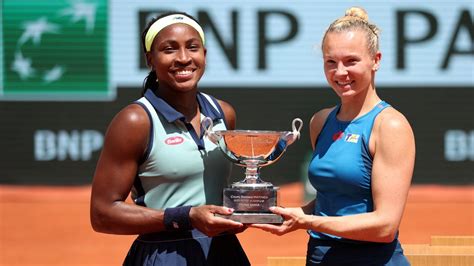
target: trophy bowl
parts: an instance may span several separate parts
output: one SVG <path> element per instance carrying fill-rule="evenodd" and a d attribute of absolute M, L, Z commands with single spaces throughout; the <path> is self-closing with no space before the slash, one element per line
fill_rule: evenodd
<path fill-rule="evenodd" d="M 299 138 L 301 129 L 303 124 L 301 119 L 295 118 L 292 123 L 292 131 L 243 130 L 222 130 L 212 131 L 213 124 L 211 118 L 206 118 L 203 122 L 203 126 L 206 136 L 222 151 L 226 158 L 235 164 L 245 168 L 245 178 L 240 181 L 232 183 L 230 188 L 225 188 L 223 193 L 224 197 L 224 205 L 234 209 L 234 214 L 227 218 L 245 223 L 280 223 L 284 220 L 280 216 L 273 214 L 269 211 L 269 207 L 277 205 L 277 188 L 270 182 L 263 181 L 260 177 L 260 168 L 271 164 L 279 160 L 290 144 Z"/>

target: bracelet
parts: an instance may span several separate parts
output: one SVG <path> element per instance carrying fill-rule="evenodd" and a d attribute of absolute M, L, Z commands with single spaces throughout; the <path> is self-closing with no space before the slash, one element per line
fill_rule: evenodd
<path fill-rule="evenodd" d="M 166 230 L 173 231 L 181 230 L 179 231 L 181 231 L 194 229 L 193 228 L 190 220 L 189 213 L 192 206 L 179 206 L 181 207 L 170 208 L 166 208 L 164 212 L 164 223 Z"/>

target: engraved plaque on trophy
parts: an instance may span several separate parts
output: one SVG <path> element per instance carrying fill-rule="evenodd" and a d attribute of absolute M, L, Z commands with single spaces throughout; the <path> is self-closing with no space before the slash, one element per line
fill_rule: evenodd
<path fill-rule="evenodd" d="M 277 206 L 277 198 L 278 188 L 271 183 L 264 181 L 260 178 L 259 171 L 261 167 L 269 165 L 277 161 L 294 141 L 299 138 L 302 125 L 302 120 L 298 118 L 294 119 L 292 123 L 292 131 L 272 131 L 250 130 L 224 130 L 212 131 L 213 124 L 211 118 L 206 118 L 203 122 L 203 126 L 207 136 L 224 153 L 225 157 L 234 163 L 245 168 L 245 179 L 234 183 L 223 191 L 223 202 L 224 206 L 234 209 L 234 214 L 227 216 L 221 216 L 230 219 L 243 223 L 282 223 L 284 218 L 271 212 L 268 207 Z"/>

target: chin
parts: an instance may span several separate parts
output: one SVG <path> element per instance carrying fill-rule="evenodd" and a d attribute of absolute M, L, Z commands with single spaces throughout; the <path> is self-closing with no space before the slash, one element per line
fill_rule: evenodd
<path fill-rule="evenodd" d="M 356 92 L 351 90 L 352 91 L 347 91 L 341 92 L 339 93 L 339 97 L 343 98 L 352 97 L 357 94 Z"/>
<path fill-rule="evenodd" d="M 194 90 L 197 88 L 197 83 L 191 83 L 189 84 L 176 84 L 175 89 L 176 90 L 182 92 L 186 92 Z"/>

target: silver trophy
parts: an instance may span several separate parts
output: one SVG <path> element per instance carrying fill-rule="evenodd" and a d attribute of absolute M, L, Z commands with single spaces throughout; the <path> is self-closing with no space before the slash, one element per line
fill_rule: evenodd
<path fill-rule="evenodd" d="M 303 123 L 301 119 L 295 118 L 292 123 L 292 131 L 271 131 L 249 130 L 225 130 L 213 131 L 213 121 L 209 118 L 205 118 L 202 124 L 208 139 L 215 143 L 224 154 L 227 159 L 240 166 L 245 167 L 245 179 L 232 183 L 230 187 L 223 190 L 223 202 L 224 206 L 235 209 L 232 215 L 222 217 L 245 223 L 283 223 L 283 218 L 270 212 L 268 207 L 277 206 L 277 188 L 272 183 L 261 180 L 259 172 L 261 167 L 269 165 L 277 161 L 294 141 L 299 138 Z"/>

